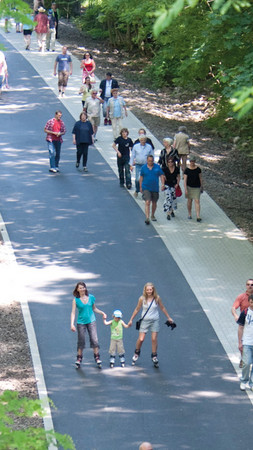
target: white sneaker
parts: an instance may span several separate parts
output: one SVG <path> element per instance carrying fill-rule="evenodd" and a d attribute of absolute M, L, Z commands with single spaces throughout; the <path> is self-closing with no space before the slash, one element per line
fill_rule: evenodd
<path fill-rule="evenodd" d="M 242 382 L 240 384 L 240 389 L 241 391 L 245 391 L 246 389 L 246 383 Z"/>

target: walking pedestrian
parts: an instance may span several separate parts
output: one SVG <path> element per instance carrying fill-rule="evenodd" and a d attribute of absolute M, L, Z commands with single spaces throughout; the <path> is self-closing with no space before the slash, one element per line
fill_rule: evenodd
<path fill-rule="evenodd" d="M 69 76 L 72 75 L 72 61 L 71 57 L 67 52 L 67 47 L 63 45 L 62 49 L 62 53 L 56 57 L 56 59 L 54 65 L 54 74 L 56 77 L 57 64 L 58 66 L 58 83 L 59 97 L 64 97 L 66 88 L 67 86 Z"/>
<path fill-rule="evenodd" d="M 48 30 L 49 30 L 49 21 L 47 16 L 45 13 L 46 11 L 42 5 L 38 9 L 38 14 L 35 15 L 34 20 L 37 24 L 35 27 L 35 31 L 37 35 L 37 40 L 39 49 L 39 53 L 40 52 L 44 53 L 45 51 L 46 38 Z"/>
<path fill-rule="evenodd" d="M 141 169 L 146 162 L 147 162 L 147 158 L 150 154 L 154 156 L 154 151 L 151 145 L 147 143 L 147 137 L 144 135 L 140 135 L 139 140 L 139 144 L 138 142 L 134 144 L 131 154 L 130 159 L 130 170 L 133 171 L 134 166 L 135 168 L 135 191 L 134 195 L 136 199 L 137 198 L 140 191 L 140 188 L 139 181 Z"/>
<path fill-rule="evenodd" d="M 126 183 L 127 189 L 131 189 L 131 175 L 129 162 L 130 158 L 130 151 L 132 150 L 133 144 L 132 139 L 127 136 L 129 136 L 129 132 L 127 128 L 122 128 L 121 132 L 119 137 L 117 137 L 112 145 L 117 154 L 117 162 L 120 182 L 120 186 L 123 187 Z"/>
<path fill-rule="evenodd" d="M 134 145 L 140 143 L 140 137 L 146 137 L 146 140 L 147 144 L 151 145 L 151 146 L 154 151 L 154 145 L 152 141 L 149 137 L 146 136 L 146 130 L 144 128 L 140 128 L 138 132 L 138 136 L 140 136 L 135 140 Z"/>
<path fill-rule="evenodd" d="M 30 22 L 29 24 L 24 23 L 23 26 L 23 33 L 25 45 L 25 49 L 28 50 L 30 50 L 31 41 L 31 37 L 33 29 L 33 26 L 31 22 L 33 21 L 33 16 L 30 14 L 25 15 Z"/>
<path fill-rule="evenodd" d="M 71 331 L 76 332 L 76 329 L 78 334 L 77 349 L 77 358 L 75 364 L 77 369 L 80 368 L 83 356 L 83 350 L 86 346 L 85 337 L 86 329 L 89 335 L 90 347 L 93 348 L 94 358 L 99 368 L 101 368 L 101 361 L 99 351 L 99 346 L 97 333 L 96 318 L 95 313 L 102 315 L 104 320 L 108 317 L 103 311 L 98 309 L 95 305 L 95 297 L 91 294 L 88 293 L 87 287 L 84 282 L 78 282 L 73 292 L 74 297 L 72 302 L 71 321 Z M 77 327 L 75 327 L 75 320 L 76 310 L 78 310 Z"/>
<path fill-rule="evenodd" d="M 122 96 L 118 96 L 119 90 L 115 88 L 111 90 L 112 96 L 108 101 L 107 112 L 107 121 L 111 120 L 114 139 L 115 139 L 120 135 L 120 131 L 122 128 L 122 121 L 125 111 L 125 116 L 127 116 L 127 111 L 125 101 Z"/>
<path fill-rule="evenodd" d="M 100 124 L 100 106 L 103 101 L 99 96 L 98 98 L 98 93 L 96 89 L 93 89 L 89 92 L 91 92 L 91 96 L 87 97 L 86 102 L 85 100 L 84 110 L 87 114 L 88 119 L 91 123 L 93 127 L 94 141 L 96 141 L 96 135 L 98 128 Z"/>
<path fill-rule="evenodd" d="M 79 94 L 82 94 L 82 106 L 84 110 L 84 108 L 86 99 L 91 96 L 92 85 L 91 85 L 90 81 L 90 77 L 87 76 L 85 79 L 85 82 L 80 88 Z"/>
<path fill-rule="evenodd" d="M 150 222 L 150 203 L 151 205 L 151 220 L 156 222 L 155 214 L 158 198 L 159 200 L 159 177 L 161 180 L 162 186 L 162 190 L 166 189 L 165 188 L 165 177 L 163 172 L 159 165 L 154 163 L 154 158 L 151 154 L 147 158 L 147 163 L 141 169 L 139 182 L 140 184 L 140 192 L 143 193 L 143 197 L 145 201 L 145 215 L 146 217 L 145 222 L 148 226 Z"/>
<path fill-rule="evenodd" d="M 237 322 L 239 326 L 238 333 L 239 349 L 242 354 L 242 359 L 243 363 L 242 368 L 242 373 L 240 387 L 241 391 L 245 391 L 248 386 L 251 391 L 253 391 L 253 295 L 249 295 L 249 306 L 246 310 L 242 311 L 239 318 Z"/>
<path fill-rule="evenodd" d="M 231 310 L 232 314 L 234 317 L 236 322 L 238 321 L 239 317 L 239 316 L 236 311 L 239 307 L 240 309 L 240 313 L 249 307 L 249 298 L 253 293 L 253 279 L 248 279 L 246 282 L 246 292 L 243 293 L 237 296 L 232 306 Z M 240 359 L 239 367 L 242 368 L 242 356 Z"/>
<path fill-rule="evenodd" d="M 195 207 L 197 218 L 197 222 L 201 222 L 200 213 L 200 195 L 203 191 L 203 183 L 201 170 L 196 164 L 196 158 L 192 155 L 190 158 L 190 166 L 185 169 L 184 176 L 184 181 L 185 195 L 187 199 L 188 219 L 192 219 L 192 201 L 194 200 Z"/>
<path fill-rule="evenodd" d="M 190 152 L 190 147 L 189 136 L 187 133 L 187 128 L 184 126 L 180 126 L 178 129 L 178 133 L 175 134 L 174 139 L 173 147 L 178 151 L 180 161 L 183 175 L 186 168 L 187 158 Z"/>
<path fill-rule="evenodd" d="M 167 214 L 167 220 L 171 220 L 171 217 L 176 217 L 174 212 L 177 208 L 176 188 L 179 186 L 180 180 L 180 170 L 175 164 L 174 158 L 167 155 L 166 158 L 166 166 L 163 167 L 163 171 L 165 176 L 165 200 L 163 206 L 164 210 Z"/>
<path fill-rule="evenodd" d="M 134 366 L 140 355 L 141 348 L 146 336 L 146 334 L 150 329 L 151 335 L 151 340 L 152 350 L 151 357 L 154 365 L 158 368 L 158 360 L 157 353 L 158 343 L 159 321 L 159 308 L 165 315 L 169 324 L 174 324 L 173 320 L 170 316 L 167 310 L 163 304 L 161 299 L 157 292 L 153 283 L 147 282 L 143 288 L 143 292 L 139 299 L 136 307 L 133 312 L 128 325 L 131 327 L 133 320 L 140 310 L 142 309 L 142 318 L 139 330 L 139 336 L 136 343 L 135 350 L 132 360 L 132 363 Z"/>
<path fill-rule="evenodd" d="M 49 9 L 48 12 L 49 27 L 46 38 L 46 47 L 47 51 L 50 51 L 50 46 L 53 53 L 55 50 L 56 31 L 56 18 L 54 14 L 52 9 Z"/>
<path fill-rule="evenodd" d="M 87 114 L 83 111 L 80 115 L 80 120 L 76 122 L 74 126 L 72 131 L 73 139 L 73 144 L 76 145 L 77 150 L 76 157 L 76 168 L 79 168 L 81 158 L 83 158 L 83 171 L 87 171 L 88 149 L 89 145 L 93 144 L 93 128 L 91 122 L 87 120 Z"/>
<path fill-rule="evenodd" d="M 108 321 L 104 318 L 104 325 L 110 325 L 111 331 L 111 338 L 109 351 L 110 357 L 110 368 L 114 368 L 116 355 L 118 353 L 120 361 L 121 366 L 124 367 L 125 363 L 125 351 L 123 341 L 123 327 L 128 329 L 128 325 L 122 319 L 122 312 L 119 310 L 115 310 L 113 313 L 113 320 Z"/>
<path fill-rule="evenodd" d="M 112 97 L 112 89 L 119 89 L 119 85 L 116 79 L 112 78 L 112 76 L 111 72 L 107 72 L 106 75 L 106 79 L 102 80 L 100 84 L 100 95 L 101 97 L 104 101 L 103 105 L 103 109 L 104 125 L 111 125 L 111 119 L 107 120 L 107 108 L 109 99 Z"/>
<path fill-rule="evenodd" d="M 49 171 L 54 173 L 59 172 L 59 165 L 61 149 L 61 145 L 63 141 L 62 137 L 66 132 L 66 128 L 64 122 L 61 120 L 62 116 L 62 112 L 58 110 L 55 113 L 55 117 L 47 121 L 46 126 L 45 124 L 44 132 L 47 133 L 46 140 L 48 145 L 49 155 L 50 167 Z"/>
<path fill-rule="evenodd" d="M 177 150 L 172 146 L 173 142 L 173 139 L 169 137 L 163 139 L 163 143 L 164 147 L 161 151 L 159 157 L 158 164 L 161 165 L 162 169 L 166 166 L 166 156 L 173 157 L 175 164 L 178 165 L 179 161 L 179 156 Z"/>
<path fill-rule="evenodd" d="M 55 38 L 58 39 L 59 37 L 58 31 L 59 17 L 59 11 L 57 7 L 57 5 L 54 1 L 51 6 L 51 8 L 53 12 L 54 18 L 55 16 L 56 26 L 56 34 Z"/>
<path fill-rule="evenodd" d="M 4 80 L 8 77 L 8 72 L 7 65 L 4 53 L 1 50 L 0 53 L 0 97 L 1 99 L 2 89 L 3 84 Z"/>
<path fill-rule="evenodd" d="M 93 84 L 95 84 L 95 73 L 94 75 L 95 69 L 96 67 L 95 62 L 90 52 L 86 52 L 84 55 L 83 59 L 81 62 L 81 66 L 80 66 L 83 70 L 82 79 L 84 84 L 85 80 L 85 79 L 88 75 L 90 78 L 90 82 Z"/>

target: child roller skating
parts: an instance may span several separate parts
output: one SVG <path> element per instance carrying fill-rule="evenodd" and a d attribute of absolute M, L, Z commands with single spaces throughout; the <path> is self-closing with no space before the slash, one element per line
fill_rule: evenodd
<path fill-rule="evenodd" d="M 110 325 L 111 329 L 111 338 L 109 351 L 110 357 L 110 367 L 113 368 L 115 364 L 116 353 L 118 353 L 120 360 L 121 367 L 125 367 L 125 358 L 124 356 L 125 352 L 123 342 L 123 327 L 128 329 L 128 325 L 122 320 L 122 312 L 119 310 L 115 310 L 113 313 L 113 319 L 109 321 L 104 320 L 104 325 Z"/>

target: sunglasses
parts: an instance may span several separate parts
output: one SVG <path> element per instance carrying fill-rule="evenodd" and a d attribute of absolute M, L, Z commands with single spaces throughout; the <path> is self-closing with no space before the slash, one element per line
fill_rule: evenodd
<path fill-rule="evenodd" d="M 247 283 L 245 284 L 248 286 L 249 286 L 253 287 L 253 284 Z"/>

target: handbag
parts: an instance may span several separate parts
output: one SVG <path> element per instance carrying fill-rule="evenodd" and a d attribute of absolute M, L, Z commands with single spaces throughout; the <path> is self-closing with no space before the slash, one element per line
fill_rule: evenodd
<path fill-rule="evenodd" d="M 143 316 L 144 317 L 140 318 L 137 322 L 136 320 L 136 330 L 139 330 L 140 328 L 141 322 L 144 318 L 148 312 L 151 307 L 154 300 L 155 299 L 153 299 L 147 310 Z"/>
<path fill-rule="evenodd" d="M 180 187 L 180 185 L 178 185 L 175 190 L 176 197 L 181 197 L 182 195 L 182 191 Z"/>

